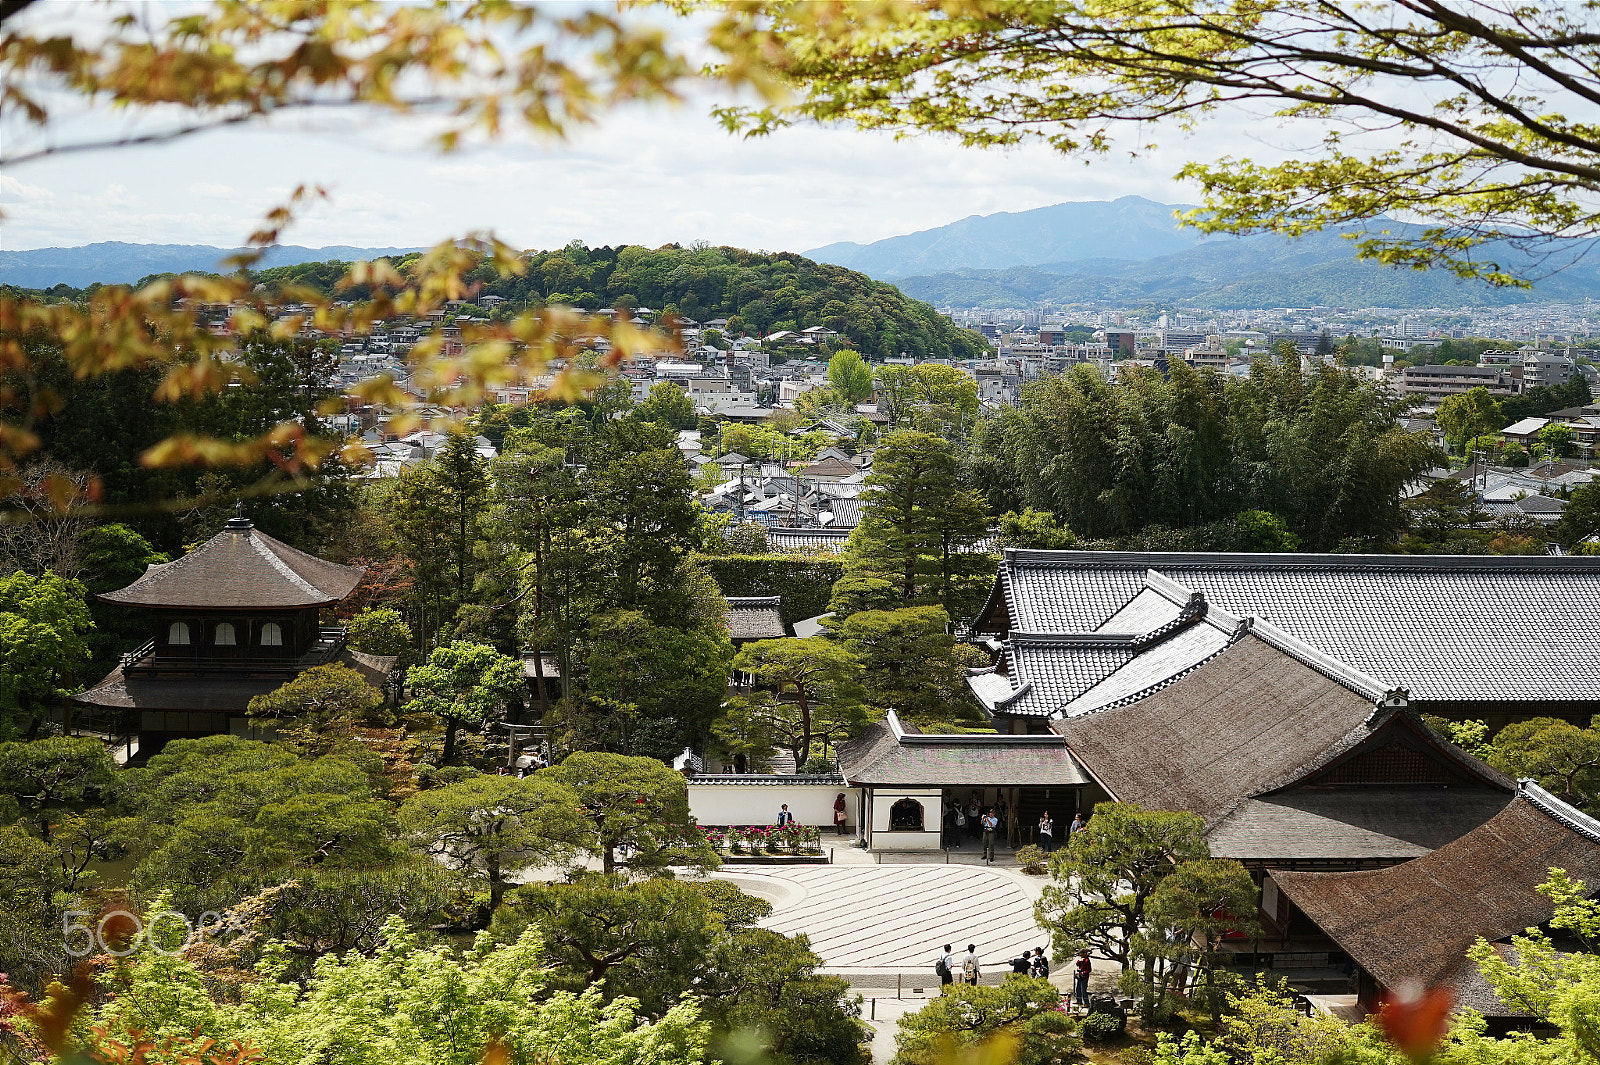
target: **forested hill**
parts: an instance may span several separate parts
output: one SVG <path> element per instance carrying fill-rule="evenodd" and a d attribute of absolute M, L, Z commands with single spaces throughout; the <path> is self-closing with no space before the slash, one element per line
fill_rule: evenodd
<path fill-rule="evenodd" d="M 986 348 L 981 336 L 956 326 L 925 303 L 910 299 L 896 287 L 849 269 L 813 261 L 792 253 L 753 252 L 727 247 L 586 247 L 575 242 L 558 250 L 527 253 L 528 269 L 523 277 L 501 279 L 486 265 L 478 277 L 484 284 L 477 296 L 500 296 L 515 309 L 529 303 L 568 303 L 592 310 L 619 305 L 671 311 L 702 322 L 726 317 L 730 334 L 757 334 L 821 325 L 839 332 L 861 353 L 880 358 L 903 353 L 956 359 L 979 357 Z M 329 292 L 344 264 L 310 263 L 262 270 L 258 278 L 268 285 L 303 284 Z"/>

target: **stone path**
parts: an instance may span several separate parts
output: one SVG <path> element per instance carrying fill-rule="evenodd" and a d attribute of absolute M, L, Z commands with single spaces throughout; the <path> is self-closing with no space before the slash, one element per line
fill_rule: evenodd
<path fill-rule="evenodd" d="M 785 934 L 806 933 L 814 951 L 824 959 L 823 971 L 856 977 L 907 974 L 935 983 L 932 964 L 940 946 L 948 942 L 962 955 L 968 942 L 977 944 L 986 977 L 1000 978 L 1008 970 L 1007 961 L 1027 949 L 1050 944 L 1034 922 L 1032 908 L 1034 895 L 1016 874 L 972 865 L 806 866 L 780 870 L 732 866 L 717 874 L 770 901 L 775 909 L 763 926 Z"/>

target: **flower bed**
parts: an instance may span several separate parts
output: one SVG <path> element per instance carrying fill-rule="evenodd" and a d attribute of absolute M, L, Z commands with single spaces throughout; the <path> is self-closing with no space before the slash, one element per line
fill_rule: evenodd
<path fill-rule="evenodd" d="M 820 845 L 821 830 L 818 826 L 791 824 L 784 825 L 750 825 L 702 828 L 708 841 L 724 856 L 735 862 L 757 860 L 764 862 L 776 859 L 787 861 L 812 862 L 827 859 Z"/>

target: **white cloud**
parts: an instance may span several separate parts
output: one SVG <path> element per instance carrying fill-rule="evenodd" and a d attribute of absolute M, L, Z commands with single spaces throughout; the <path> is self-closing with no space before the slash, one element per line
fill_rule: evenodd
<path fill-rule="evenodd" d="M 729 136 L 700 110 L 634 109 L 560 144 L 511 141 L 442 157 L 420 146 L 419 126 L 390 119 L 361 125 L 279 121 L 259 129 L 229 129 L 166 145 L 45 158 L 0 181 L 7 201 L 6 244 L 13 249 L 111 240 L 236 245 L 298 184 L 322 184 L 330 190 L 329 201 L 308 205 L 283 240 L 301 245 L 421 246 L 474 230 L 490 229 L 519 247 L 555 247 L 576 238 L 594 244 L 689 242 L 696 239 L 756 249 L 800 251 L 841 240 L 867 241 L 945 224 L 966 216 L 1134 194 L 1165 202 L 1189 202 L 1195 195 L 1170 177 L 1194 153 L 1263 155 L 1258 122 L 1221 118 L 1200 134 L 1138 159 L 1112 155 L 1083 164 L 1035 144 L 1002 151 L 971 150 L 932 136 L 906 139 L 834 128 L 801 127 L 750 141 Z M 50 211 L 25 209 L 41 192 L 57 196 Z M 178 175 L 206 174 L 205 181 L 174 181 Z"/>
<path fill-rule="evenodd" d="M 9 175 L 0 175 L 0 198 L 8 202 L 24 201 L 29 202 L 48 201 L 55 199 L 55 194 L 48 188 L 26 184 Z"/>

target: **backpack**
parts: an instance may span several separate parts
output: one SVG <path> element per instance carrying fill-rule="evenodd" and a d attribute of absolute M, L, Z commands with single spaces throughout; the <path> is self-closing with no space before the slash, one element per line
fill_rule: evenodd
<path fill-rule="evenodd" d="M 935 974 L 942 978 L 949 974 L 948 958 L 942 955 L 936 961 L 934 968 Z"/>
<path fill-rule="evenodd" d="M 958 808 L 955 815 L 955 823 L 957 827 L 965 827 L 967 823 L 967 820 L 963 812 Z"/>
<path fill-rule="evenodd" d="M 978 973 L 978 966 L 976 960 L 969 956 L 963 963 L 963 976 L 969 979 L 976 977 Z"/>
<path fill-rule="evenodd" d="M 1035 978 L 1048 978 L 1049 974 L 1049 966 L 1047 961 L 1043 955 L 1036 955 L 1033 959 L 1030 965 L 1030 975 Z"/>

